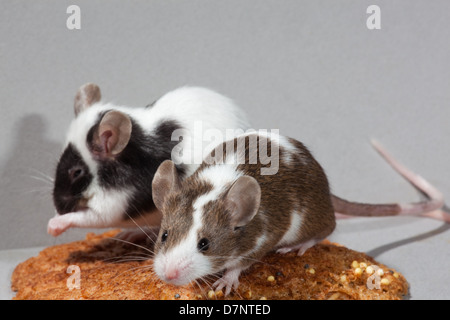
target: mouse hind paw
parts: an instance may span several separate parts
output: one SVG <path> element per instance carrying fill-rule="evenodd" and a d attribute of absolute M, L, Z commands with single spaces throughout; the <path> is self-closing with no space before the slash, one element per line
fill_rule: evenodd
<path fill-rule="evenodd" d="M 276 252 L 281 254 L 285 254 L 292 251 L 298 251 L 298 256 L 302 256 L 308 249 L 312 247 L 316 244 L 322 240 L 313 239 L 302 243 L 290 246 L 282 247 L 276 250 Z"/>

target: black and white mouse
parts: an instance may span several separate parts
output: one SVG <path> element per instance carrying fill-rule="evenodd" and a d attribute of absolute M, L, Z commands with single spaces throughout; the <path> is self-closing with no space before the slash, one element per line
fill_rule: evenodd
<path fill-rule="evenodd" d="M 176 163 L 177 170 L 181 177 L 186 177 L 194 173 L 206 155 L 219 143 L 250 128 L 245 112 L 230 99 L 207 88 L 195 87 L 182 87 L 169 92 L 150 105 L 144 108 L 125 107 L 102 102 L 100 90 L 96 84 L 88 83 L 79 88 L 74 101 L 75 118 L 69 128 L 64 149 L 57 166 L 53 194 L 56 215 L 48 221 L 48 234 L 57 236 L 72 227 L 91 228 L 152 226 L 159 226 L 161 217 L 152 200 L 152 180 L 157 169 L 164 160 L 170 159 Z"/>

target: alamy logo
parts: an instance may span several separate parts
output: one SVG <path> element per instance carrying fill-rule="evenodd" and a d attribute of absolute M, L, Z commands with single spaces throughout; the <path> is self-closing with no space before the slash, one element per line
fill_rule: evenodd
<path fill-rule="evenodd" d="M 81 287 L 81 271 L 79 266 L 75 265 L 69 265 L 66 271 L 66 273 L 71 274 L 71 276 L 67 279 L 66 284 L 67 287 L 70 291 L 74 289 L 80 289 Z"/>
<path fill-rule="evenodd" d="M 71 6 L 67 7 L 66 13 L 71 15 L 67 18 L 66 23 L 66 27 L 70 30 L 77 30 L 81 29 L 81 10 L 79 6 L 75 5 L 69 5 Z"/>
<path fill-rule="evenodd" d="M 371 5 L 367 8 L 366 13 L 371 15 L 367 18 L 366 25 L 369 30 L 374 30 L 381 29 L 381 10 L 379 6 L 375 5 Z"/>
<path fill-rule="evenodd" d="M 258 130 L 250 129 L 246 131 L 239 129 L 226 129 L 225 133 L 221 130 L 212 128 L 204 129 L 202 121 L 195 121 L 193 132 L 186 129 L 178 129 L 173 131 L 171 140 L 180 142 L 172 149 L 171 156 L 172 161 L 176 164 L 200 164 L 203 162 L 210 164 L 245 164 L 246 156 L 248 157 L 248 164 L 253 164 L 262 163 L 260 175 L 273 175 L 277 173 L 279 168 L 279 148 L 280 138 L 278 129 L 271 129 L 270 131 L 263 129 Z M 244 139 L 238 139 L 236 146 L 233 139 L 243 136 L 248 136 L 248 153 L 246 154 Z M 223 157 L 223 148 L 215 148 L 226 142 L 226 158 Z M 211 151 L 215 149 L 214 157 L 211 155 Z M 265 137 L 268 139 L 258 139 L 258 137 Z"/>
<path fill-rule="evenodd" d="M 367 288 L 371 290 L 374 289 L 380 289 L 381 287 L 381 275 L 383 272 L 383 270 L 381 268 L 376 265 L 372 265 L 368 267 L 372 272 L 371 276 L 368 277 L 366 283 Z"/>

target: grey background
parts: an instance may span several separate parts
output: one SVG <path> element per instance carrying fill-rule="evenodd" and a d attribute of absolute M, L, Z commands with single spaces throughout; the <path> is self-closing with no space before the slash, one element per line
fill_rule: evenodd
<path fill-rule="evenodd" d="M 70 230 L 56 239 L 46 234 L 47 222 L 54 214 L 51 198 L 52 185 L 45 176 L 53 176 L 68 126 L 73 117 L 73 98 L 78 87 L 87 81 L 100 84 L 105 100 L 132 106 L 144 106 L 168 91 L 182 85 L 200 85 L 214 89 L 232 98 L 248 112 L 254 128 L 280 129 L 280 133 L 300 140 L 308 146 L 327 172 L 334 193 L 347 199 L 370 202 L 417 201 L 420 195 L 382 161 L 370 145 L 369 138 L 377 138 L 402 162 L 424 177 L 450 198 L 449 126 L 450 112 L 450 1 L 316 1 L 287 0 L 191 1 L 0 1 L 0 175 L 0 249 L 10 249 L 46 246 L 83 238 L 87 230 Z M 400 262 L 425 256 L 428 262 L 448 253 L 450 238 L 448 229 L 439 222 L 422 218 L 388 219 L 341 221 L 333 237 L 356 249 L 387 252 L 386 260 L 394 265 L 397 258 L 401 272 L 407 267 Z M 67 7 L 75 3 L 81 7 L 81 30 L 66 29 Z M 381 6 L 381 30 L 367 30 L 367 8 L 371 3 Z M 444 267 L 450 261 L 445 257 L 440 268 L 447 280 L 449 276 Z M 440 297 L 450 297 L 442 288 Z M 421 277 L 417 272 L 411 271 L 411 276 Z M 407 251 L 394 251 L 403 246 Z M 442 275 L 434 281 L 442 283 Z"/>

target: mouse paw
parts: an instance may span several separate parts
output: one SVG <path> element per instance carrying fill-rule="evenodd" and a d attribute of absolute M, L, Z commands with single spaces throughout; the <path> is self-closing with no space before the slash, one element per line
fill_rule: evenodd
<path fill-rule="evenodd" d="M 61 219 L 64 217 L 58 216 L 49 220 L 47 228 L 47 232 L 51 235 L 56 237 L 63 233 L 65 231 L 70 227 L 70 223 L 68 223 L 65 219 Z"/>
<path fill-rule="evenodd" d="M 302 256 L 307 250 L 322 240 L 313 239 L 312 240 L 306 241 L 306 242 L 291 246 L 285 247 L 280 248 L 276 250 L 277 253 L 284 254 L 289 252 L 298 250 L 298 256 Z"/>
<path fill-rule="evenodd" d="M 234 269 L 230 270 L 227 270 L 223 276 L 213 284 L 213 288 L 214 287 L 216 291 L 221 290 L 225 287 L 225 291 L 224 293 L 226 297 L 231 291 L 231 290 L 235 290 L 238 288 L 239 284 L 239 276 L 241 272 L 241 270 L 239 269 Z"/>
<path fill-rule="evenodd" d="M 283 248 L 278 249 L 277 248 L 276 253 L 282 254 L 285 254 L 292 251 L 293 250 L 289 247 L 285 247 Z"/>

